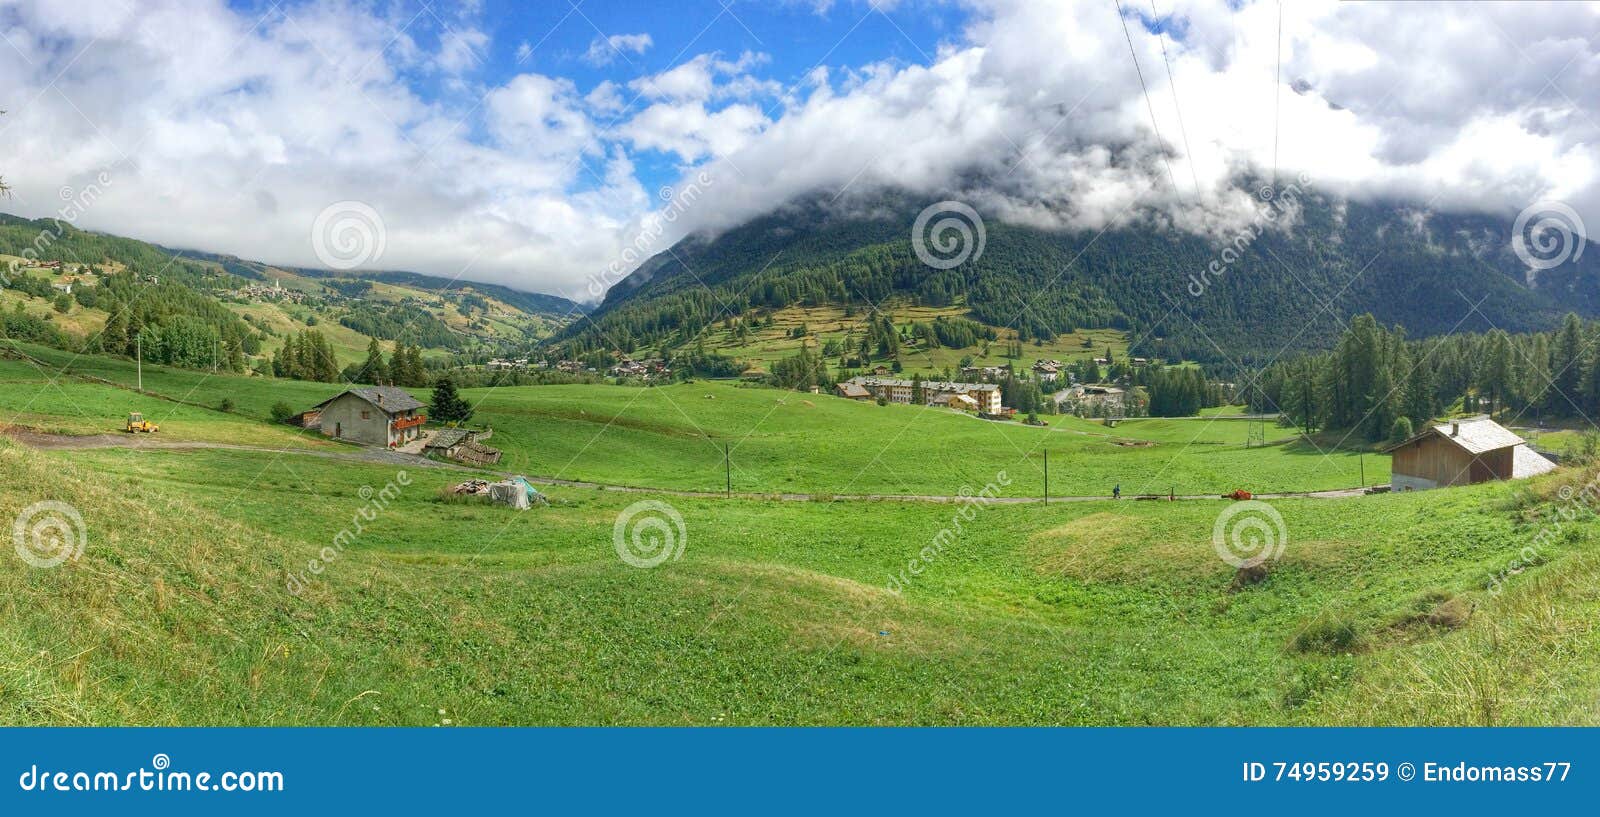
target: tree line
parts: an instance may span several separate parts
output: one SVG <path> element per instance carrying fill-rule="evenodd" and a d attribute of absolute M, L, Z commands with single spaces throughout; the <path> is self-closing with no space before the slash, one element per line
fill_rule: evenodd
<path fill-rule="evenodd" d="M 1384 327 L 1370 314 L 1355 316 L 1330 352 L 1300 356 L 1268 366 L 1245 395 L 1254 410 L 1278 411 L 1309 433 L 1319 429 L 1347 430 L 1370 441 L 1402 438 L 1447 410 L 1488 413 L 1492 416 L 1583 418 L 1600 416 L 1600 322 L 1586 322 L 1569 312 L 1555 331 L 1512 334 L 1499 329 L 1409 341 L 1402 327 Z"/>

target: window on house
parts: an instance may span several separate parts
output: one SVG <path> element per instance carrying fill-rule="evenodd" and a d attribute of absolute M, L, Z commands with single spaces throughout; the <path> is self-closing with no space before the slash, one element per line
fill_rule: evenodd
<path fill-rule="evenodd" d="M 362 410 L 361 413 L 361 419 L 365 420 L 370 418 L 370 410 Z"/>

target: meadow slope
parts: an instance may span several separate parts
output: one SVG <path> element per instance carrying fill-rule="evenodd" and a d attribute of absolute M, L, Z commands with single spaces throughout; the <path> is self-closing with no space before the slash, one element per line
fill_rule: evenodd
<path fill-rule="evenodd" d="M 1232 592 L 1233 570 L 1212 550 L 1212 525 L 1226 502 L 987 506 L 911 574 L 901 572 L 954 521 L 957 506 L 663 498 L 684 521 L 683 557 L 648 570 L 624 565 L 614 548 L 613 523 L 639 496 L 557 489 L 552 506 L 523 513 L 440 500 L 451 473 L 330 462 L 289 453 L 121 451 L 37 452 L 0 441 L 0 518 L 12 519 L 36 501 L 66 501 L 81 512 L 88 541 L 81 558 L 47 570 L 0 558 L 0 721 L 12 724 L 1008 724 L 1595 723 L 1600 677 L 1595 621 L 1594 523 L 1586 516 L 1541 546 L 1542 564 L 1506 578 L 1501 596 L 1483 589 L 1554 516 L 1562 474 L 1535 484 L 1327 501 L 1274 501 L 1288 534 L 1282 560 L 1264 583 Z M 352 527 L 374 492 L 406 480 L 297 596 L 287 580 Z"/>

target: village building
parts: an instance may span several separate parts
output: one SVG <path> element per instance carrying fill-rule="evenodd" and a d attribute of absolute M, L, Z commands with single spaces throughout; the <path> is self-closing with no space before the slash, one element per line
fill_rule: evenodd
<path fill-rule="evenodd" d="M 653 358 L 640 361 L 624 358 L 622 362 L 613 367 L 607 372 L 613 376 L 622 377 L 651 378 L 670 375 L 670 369 L 666 364 L 666 360 L 659 358 Z"/>
<path fill-rule="evenodd" d="M 485 368 L 490 371 L 497 370 L 520 370 L 528 368 L 530 363 L 528 358 L 520 358 L 512 359 L 496 358 L 490 360 L 485 363 Z"/>
<path fill-rule="evenodd" d="M 1001 411 L 1001 391 L 999 385 L 983 383 L 965 383 L 929 380 L 922 383 L 923 403 L 927 405 L 951 405 L 951 397 L 955 395 L 970 395 L 980 412 L 998 415 Z M 874 377 L 855 377 L 847 381 L 863 388 L 874 397 L 897 403 L 912 404 L 915 390 L 914 381 L 905 379 Z"/>
<path fill-rule="evenodd" d="M 1424 490 L 1433 488 L 1474 484 L 1493 480 L 1522 479 L 1555 470 L 1556 464 L 1531 449 L 1523 439 L 1486 416 L 1431 426 L 1408 439 L 1384 449 L 1392 455 L 1391 470 L 1391 489 L 1397 491 Z"/>
<path fill-rule="evenodd" d="M 857 383 L 847 381 L 835 385 L 835 392 L 838 396 L 855 400 L 868 400 L 872 399 L 872 394 L 864 387 Z"/>
<path fill-rule="evenodd" d="M 1060 378 L 1063 367 L 1059 361 L 1051 360 L 1040 360 L 1033 363 L 1032 370 L 1036 379 L 1042 384 L 1054 383 Z"/>
<path fill-rule="evenodd" d="M 422 454 L 475 465 L 490 465 L 498 463 L 502 455 L 501 451 L 483 444 L 483 440 L 488 439 L 492 432 L 457 428 L 443 428 L 430 433 L 422 450 Z"/>
<path fill-rule="evenodd" d="M 1056 393 L 1052 397 L 1059 406 L 1068 411 L 1079 409 L 1092 413 L 1096 410 L 1113 413 L 1124 409 L 1126 404 L 1126 391 L 1121 388 L 1105 384 L 1077 384 Z"/>
<path fill-rule="evenodd" d="M 1008 364 L 999 366 L 970 366 L 962 367 L 959 373 L 961 377 L 983 382 L 995 382 L 1003 380 L 1011 374 L 1011 368 Z"/>
<path fill-rule="evenodd" d="M 319 413 L 317 423 L 323 434 L 340 439 L 374 445 L 396 447 L 415 440 L 427 417 L 417 412 L 425 406 L 401 388 L 390 386 L 348 389 L 312 408 Z"/>

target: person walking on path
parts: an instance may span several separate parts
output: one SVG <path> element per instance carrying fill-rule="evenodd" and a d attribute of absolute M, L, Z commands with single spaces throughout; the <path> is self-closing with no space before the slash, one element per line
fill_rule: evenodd
<path fill-rule="evenodd" d="M 1120 482 L 1114 486 L 1113 492 L 1113 496 L 1114 500 L 1120 500 Z"/>

